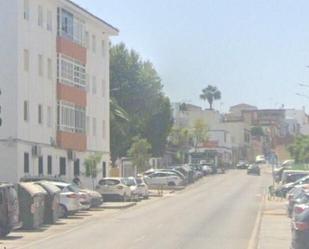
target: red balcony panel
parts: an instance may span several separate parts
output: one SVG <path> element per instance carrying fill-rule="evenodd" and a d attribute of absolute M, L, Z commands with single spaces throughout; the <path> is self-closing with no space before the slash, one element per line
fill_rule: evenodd
<path fill-rule="evenodd" d="M 87 59 L 87 52 L 86 48 L 83 47 L 69 39 L 64 37 L 57 37 L 57 52 L 63 54 L 67 56 L 75 59 L 79 61 L 81 64 L 86 65 Z"/>
<path fill-rule="evenodd" d="M 83 89 L 72 86 L 67 85 L 59 83 L 58 81 L 57 88 L 57 96 L 58 100 L 62 100 L 70 102 L 75 104 L 81 107 L 86 107 L 87 103 L 87 94 L 85 90 Z"/>
<path fill-rule="evenodd" d="M 87 150 L 87 138 L 85 134 L 75 133 L 66 132 L 62 131 L 58 131 L 57 134 L 57 143 L 60 148 L 68 150 L 73 150 L 82 152 Z"/>

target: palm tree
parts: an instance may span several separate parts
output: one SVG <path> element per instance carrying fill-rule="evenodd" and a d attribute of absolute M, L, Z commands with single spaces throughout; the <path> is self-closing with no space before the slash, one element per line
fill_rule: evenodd
<path fill-rule="evenodd" d="M 206 99 L 208 102 L 211 110 L 212 108 L 213 110 L 213 101 L 221 99 L 221 93 L 216 86 L 208 85 L 207 87 L 202 90 L 202 94 L 200 96 L 201 99 L 205 101 Z"/>

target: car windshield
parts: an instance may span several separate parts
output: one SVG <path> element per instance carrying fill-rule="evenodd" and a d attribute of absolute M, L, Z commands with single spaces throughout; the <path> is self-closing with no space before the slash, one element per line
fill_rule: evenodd
<path fill-rule="evenodd" d="M 135 186 L 136 184 L 136 183 L 135 179 L 129 178 L 125 179 L 124 180 L 125 184 L 128 186 Z"/>

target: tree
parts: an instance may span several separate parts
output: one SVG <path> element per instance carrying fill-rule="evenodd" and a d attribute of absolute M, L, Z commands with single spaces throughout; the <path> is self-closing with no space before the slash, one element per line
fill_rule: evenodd
<path fill-rule="evenodd" d="M 212 108 L 213 110 L 213 104 L 214 100 L 217 100 L 221 99 L 221 93 L 217 88 L 217 87 L 210 85 L 207 86 L 207 87 L 202 90 L 202 94 L 200 96 L 201 99 L 205 101 L 207 100 L 209 104 L 211 110 Z"/>
<path fill-rule="evenodd" d="M 205 142 L 207 142 L 208 138 L 208 128 L 206 123 L 201 119 L 197 119 L 194 124 L 194 126 L 192 132 L 193 147 L 196 149 L 198 146 L 199 145 Z"/>
<path fill-rule="evenodd" d="M 98 172 L 98 165 L 101 161 L 103 155 L 101 154 L 103 153 L 94 153 L 94 154 L 87 155 L 89 156 L 85 159 L 84 163 L 85 167 L 85 173 L 86 177 L 90 177 L 92 182 L 93 190 L 95 187 L 95 180 L 97 176 Z"/>
<path fill-rule="evenodd" d="M 188 110 L 187 105 L 186 103 L 181 103 L 179 106 L 179 111 L 183 113 L 187 111 Z"/>
<path fill-rule="evenodd" d="M 251 135 L 257 137 L 263 137 L 265 135 L 264 132 L 263 128 L 259 126 L 254 126 L 256 127 L 252 127 L 251 130 Z"/>
<path fill-rule="evenodd" d="M 291 155 L 294 159 L 296 163 L 309 163 L 309 136 L 301 135 L 303 136 L 298 136 L 293 144 L 288 147 L 288 149 Z"/>
<path fill-rule="evenodd" d="M 151 146 L 146 139 L 143 139 L 139 137 L 135 137 L 131 140 L 133 140 L 131 147 L 128 152 L 128 156 L 131 158 L 133 165 L 137 167 L 138 172 L 143 172 L 146 170 L 146 166 L 149 164 L 149 160 L 151 156 L 150 152 L 151 148 Z"/>
<path fill-rule="evenodd" d="M 114 100 L 111 104 L 111 109 L 114 102 L 127 114 L 127 121 L 111 117 L 111 144 L 112 160 L 114 161 L 119 157 L 126 156 L 133 142 L 133 137 L 138 136 L 146 138 L 151 145 L 152 153 L 156 156 L 162 156 L 164 152 L 167 141 L 167 137 L 172 125 L 172 113 L 170 101 L 164 94 L 162 90 L 163 88 L 160 78 L 152 63 L 148 61 L 143 61 L 135 50 L 128 50 L 123 43 L 111 47 L 111 60 L 110 64 L 111 86 L 112 89 L 118 89 L 115 91 L 111 91 L 111 96 Z"/>
<path fill-rule="evenodd" d="M 184 128 L 173 128 L 170 133 L 169 138 L 169 140 L 170 146 L 175 148 L 177 152 L 176 154 L 177 156 L 177 161 L 179 161 L 179 163 L 185 163 L 185 158 L 191 146 L 190 145 L 192 138 L 191 134 L 188 129 Z"/>

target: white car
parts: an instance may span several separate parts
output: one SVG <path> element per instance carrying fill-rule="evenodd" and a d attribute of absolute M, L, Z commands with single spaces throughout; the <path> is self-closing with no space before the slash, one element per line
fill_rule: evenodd
<path fill-rule="evenodd" d="M 171 172 L 156 172 L 152 174 L 144 177 L 145 182 L 149 185 L 154 186 L 177 186 L 181 185 L 183 180 L 176 174 Z"/>
<path fill-rule="evenodd" d="M 75 185 L 70 183 L 60 182 L 54 182 L 52 183 L 61 189 L 61 190 L 74 192 L 74 193 L 78 194 L 79 198 L 79 201 L 81 205 L 81 209 L 84 210 L 86 210 L 90 208 L 91 200 L 91 198 L 89 194 L 80 190 L 80 188 Z"/>
<path fill-rule="evenodd" d="M 67 184 L 59 182 L 48 182 L 56 186 L 61 190 L 60 194 L 59 213 L 59 217 L 61 218 L 66 217 L 70 214 L 72 214 L 79 211 L 82 207 L 80 203 L 80 195 L 77 193 L 67 188 Z"/>
<path fill-rule="evenodd" d="M 131 192 L 131 200 L 133 201 L 137 201 L 139 200 L 139 196 L 138 185 L 134 177 L 128 177 L 123 179 L 124 180 L 124 184 L 128 186 L 130 188 Z"/>
<path fill-rule="evenodd" d="M 149 197 L 149 191 L 148 186 L 145 182 L 143 178 L 139 177 L 134 178 L 136 179 L 138 194 L 141 198 L 148 199 Z"/>
<path fill-rule="evenodd" d="M 96 187 L 96 191 L 98 192 L 103 196 L 104 200 L 113 199 L 115 199 L 123 201 L 127 201 L 131 200 L 131 189 L 125 184 L 125 180 L 122 178 L 104 178 L 99 181 L 97 186 Z"/>

